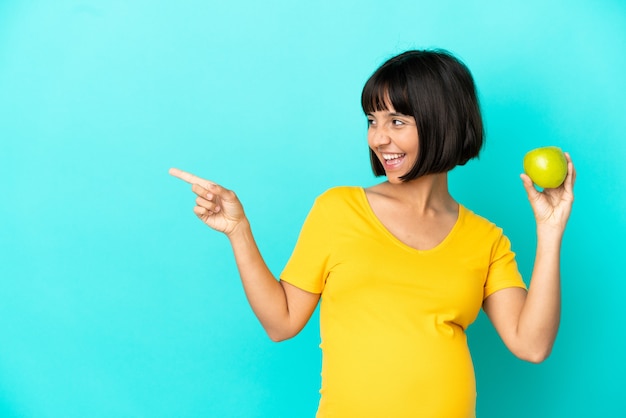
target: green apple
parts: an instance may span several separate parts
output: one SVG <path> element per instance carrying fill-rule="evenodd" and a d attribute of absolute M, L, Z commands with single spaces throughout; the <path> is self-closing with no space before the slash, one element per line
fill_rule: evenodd
<path fill-rule="evenodd" d="M 553 146 L 548 146 L 535 149 L 528 152 L 525 156 L 523 162 L 524 171 L 536 185 L 542 188 L 555 188 L 560 186 L 567 175 L 567 161 L 563 152 L 559 147 Z"/>

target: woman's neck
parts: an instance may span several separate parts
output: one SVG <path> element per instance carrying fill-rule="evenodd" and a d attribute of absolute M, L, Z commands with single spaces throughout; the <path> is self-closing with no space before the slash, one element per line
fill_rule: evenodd
<path fill-rule="evenodd" d="M 415 210 L 422 213 L 448 211 L 456 212 L 458 209 L 458 204 L 452 197 L 449 192 L 448 187 L 447 173 L 440 173 L 423 176 L 407 182 L 385 182 L 371 188 L 371 191 L 385 195 L 406 205 L 410 205 Z"/>

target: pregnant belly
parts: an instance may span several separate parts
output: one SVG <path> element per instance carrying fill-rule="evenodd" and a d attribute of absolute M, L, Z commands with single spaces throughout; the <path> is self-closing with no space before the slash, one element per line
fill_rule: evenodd
<path fill-rule="evenodd" d="M 342 417 L 377 418 L 429 417 L 474 418 L 476 393 L 474 371 L 464 333 L 458 333 L 452 338 L 413 338 L 400 338 L 396 342 L 368 337 L 356 342 L 343 341 L 344 346 L 337 350 L 322 343 L 323 357 L 321 398 L 318 418 Z"/>

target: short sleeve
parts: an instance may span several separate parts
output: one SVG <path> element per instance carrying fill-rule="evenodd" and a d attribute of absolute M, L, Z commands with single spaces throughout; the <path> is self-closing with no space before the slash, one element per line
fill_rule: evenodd
<path fill-rule="evenodd" d="M 321 294 L 328 274 L 328 262 L 331 252 L 331 241 L 329 237 L 330 228 L 327 204 L 324 203 L 323 195 L 317 198 L 303 225 L 293 252 L 280 276 L 280 279 L 308 292 Z"/>
<path fill-rule="evenodd" d="M 505 235 L 501 234 L 499 238 L 494 244 L 486 282 L 484 288 L 483 300 L 492 294 L 499 290 L 511 287 L 518 287 L 526 289 L 526 286 L 522 278 L 517 265 L 514 252 L 511 249 L 511 245 L 509 240 Z"/>

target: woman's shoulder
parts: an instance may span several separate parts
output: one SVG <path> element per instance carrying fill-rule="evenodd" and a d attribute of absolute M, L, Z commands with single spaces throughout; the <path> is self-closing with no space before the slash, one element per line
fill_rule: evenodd
<path fill-rule="evenodd" d="M 316 198 L 313 208 L 316 212 L 330 214 L 335 219 L 347 216 L 355 211 L 363 211 L 366 206 L 366 200 L 363 188 L 356 186 L 337 186 L 326 190 Z"/>
<path fill-rule="evenodd" d="M 331 188 L 330 188 L 325 191 L 317 197 L 317 200 L 325 202 L 342 201 L 358 198 L 364 193 L 362 187 L 354 186 L 336 186 Z"/>
<path fill-rule="evenodd" d="M 493 222 L 485 217 L 476 213 L 470 209 L 461 204 L 460 205 L 460 209 L 463 213 L 463 223 L 474 231 L 477 232 L 490 233 L 498 235 L 502 234 L 502 228 L 501 228 Z"/>

